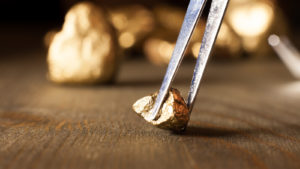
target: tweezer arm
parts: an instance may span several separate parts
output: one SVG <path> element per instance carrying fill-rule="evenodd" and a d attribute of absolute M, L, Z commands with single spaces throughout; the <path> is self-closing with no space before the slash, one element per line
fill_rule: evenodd
<path fill-rule="evenodd" d="M 183 23 L 174 50 L 169 64 L 161 87 L 158 94 L 156 101 L 152 110 L 151 111 L 151 116 L 147 118 L 152 119 L 152 120 L 156 118 L 158 113 L 167 94 L 170 87 L 170 85 L 173 80 L 176 73 L 181 62 L 188 43 L 195 27 L 199 18 L 200 18 L 202 12 L 205 5 L 206 0 L 191 0 L 188 7 Z"/>
<path fill-rule="evenodd" d="M 187 104 L 189 108 L 190 112 L 192 111 L 196 96 L 198 92 L 200 84 L 206 65 L 217 36 L 224 16 L 228 3 L 229 0 L 213 0 L 212 3 L 206 25 L 205 31 L 200 49 L 192 80 L 189 94 Z"/>
<path fill-rule="evenodd" d="M 289 70 L 296 78 L 300 79 L 300 54 L 299 52 L 294 45 L 290 42 L 288 38 L 284 36 L 282 37 L 277 36 L 277 35 L 274 34 L 269 37 L 269 43 Z"/>

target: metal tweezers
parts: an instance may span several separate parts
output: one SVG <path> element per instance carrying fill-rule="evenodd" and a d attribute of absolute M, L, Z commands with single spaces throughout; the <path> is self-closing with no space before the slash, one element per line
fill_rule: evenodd
<path fill-rule="evenodd" d="M 171 84 L 175 76 L 181 62 L 183 58 L 183 56 L 196 25 L 201 15 L 207 0 L 190 0 L 186 14 L 178 37 L 175 47 L 164 78 L 163 82 L 156 99 L 153 109 L 151 109 L 151 116 L 147 118 L 149 118 L 152 120 L 156 120 L 159 112 L 169 90 Z M 212 0 L 210 11 L 207 20 L 205 31 L 199 53 L 196 65 L 194 71 L 190 89 L 188 98 L 187 103 L 190 113 L 191 113 L 195 99 L 199 89 L 200 82 L 213 46 L 220 28 L 229 0 Z"/>
<path fill-rule="evenodd" d="M 274 34 L 269 36 L 268 41 L 270 45 L 278 55 L 285 65 L 295 78 L 300 79 L 300 54 L 296 47 L 295 47 L 289 39 L 288 37 L 284 36 L 279 36 Z"/>

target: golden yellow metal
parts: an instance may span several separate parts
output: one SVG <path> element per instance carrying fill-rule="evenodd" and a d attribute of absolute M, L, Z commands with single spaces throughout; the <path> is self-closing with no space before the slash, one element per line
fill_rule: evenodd
<path fill-rule="evenodd" d="M 66 15 L 64 24 L 62 30 L 56 34 L 54 36 L 49 47 L 48 56 L 49 78 L 52 81 L 58 83 L 87 83 L 108 82 L 112 80 L 116 72 L 117 68 L 118 60 L 117 50 L 118 52 L 117 43 L 114 38 L 114 33 L 110 24 L 106 19 L 106 15 L 96 6 L 90 3 L 84 2 L 85 3 L 80 3 L 71 8 Z"/>
<path fill-rule="evenodd" d="M 155 126 L 160 127 L 158 128 L 168 129 L 176 131 L 181 131 L 185 129 L 187 125 L 190 118 L 189 111 L 189 110 L 184 100 L 181 96 L 179 91 L 177 89 L 171 88 L 168 93 L 167 98 L 159 112 L 157 120 L 155 120 L 151 119 L 151 113 L 150 111 L 153 107 L 158 93 L 153 94 L 149 96 L 144 97 L 135 102 L 133 106 L 134 111 L 148 122 Z"/>

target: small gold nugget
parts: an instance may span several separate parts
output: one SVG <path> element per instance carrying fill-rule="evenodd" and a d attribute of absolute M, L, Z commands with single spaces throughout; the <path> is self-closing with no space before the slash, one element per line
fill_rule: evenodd
<path fill-rule="evenodd" d="M 152 109 L 156 99 L 158 92 L 155 93 L 149 96 L 144 97 L 140 99 L 133 104 L 133 109 L 136 113 L 142 117 L 148 122 L 157 127 L 176 131 L 181 131 L 185 129 L 188 123 L 189 119 L 189 110 L 184 100 L 181 96 L 179 91 L 177 89 L 171 88 L 169 91 L 167 98 L 162 107 L 159 113 L 157 119 L 153 120 L 149 118 L 151 114 L 150 110 Z"/>

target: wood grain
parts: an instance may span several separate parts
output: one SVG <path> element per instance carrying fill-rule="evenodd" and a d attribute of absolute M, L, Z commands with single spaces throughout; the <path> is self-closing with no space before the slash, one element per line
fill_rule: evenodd
<path fill-rule="evenodd" d="M 131 106 L 136 99 L 158 90 L 165 68 L 157 68 L 144 61 L 128 61 L 123 64 L 117 81 L 114 85 L 82 86 L 59 86 L 47 81 L 46 76 L 46 66 L 43 52 L 35 51 L 24 51 L 21 59 L 19 51 L 12 55 L 9 59 L 1 59 L 0 66 L 0 169 L 25 168 L 31 169 L 38 168 L 50 169 L 81 168 L 128 168 L 132 169 L 149 168 L 187 168 L 198 169 L 202 168 L 261 169 L 300 169 L 300 83 L 293 79 L 279 61 L 252 62 L 210 63 L 200 90 L 189 125 L 185 133 L 179 134 L 155 128 L 147 124 L 132 111 Z M 186 97 L 193 69 L 193 64 L 188 62 L 182 66 L 174 85 Z"/>

